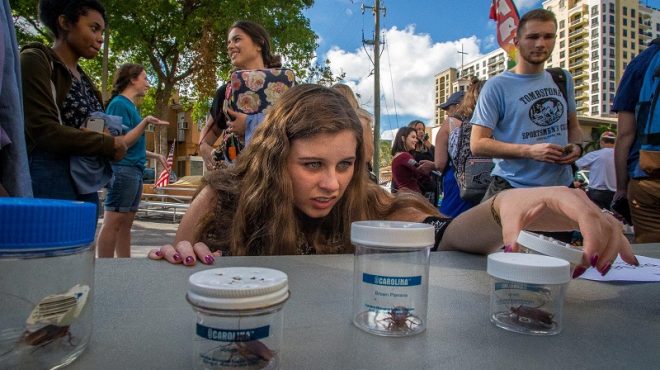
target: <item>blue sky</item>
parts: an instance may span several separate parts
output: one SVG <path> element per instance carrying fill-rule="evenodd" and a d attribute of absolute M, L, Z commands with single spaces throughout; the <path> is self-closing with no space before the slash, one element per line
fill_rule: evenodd
<path fill-rule="evenodd" d="M 420 119 L 426 122 L 433 122 L 433 76 L 449 67 L 459 66 L 461 60 L 458 52 L 462 47 L 468 54 L 465 58 L 466 63 L 499 47 L 495 38 L 495 23 L 488 19 L 491 0 L 391 0 L 381 2 L 381 6 L 387 7 L 387 15 L 381 18 L 381 30 L 387 41 L 381 56 L 381 89 L 383 96 L 381 100 L 381 127 L 383 131 L 406 125 L 411 119 Z M 319 37 L 318 59 L 330 58 L 332 70 L 336 73 L 346 72 L 346 83 L 361 95 L 360 101 L 366 110 L 373 111 L 373 76 L 369 76 L 373 67 L 361 44 L 363 30 L 365 39 L 373 39 L 374 17 L 371 9 L 365 9 L 365 15 L 361 13 L 359 0 L 316 0 L 314 6 L 305 12 L 311 23 L 312 28 Z M 543 1 L 529 0 L 514 0 L 521 14 L 531 9 L 541 7 Z M 660 0 L 649 0 L 648 5 L 660 9 Z M 364 5 L 373 5 L 374 0 L 367 0 Z"/>

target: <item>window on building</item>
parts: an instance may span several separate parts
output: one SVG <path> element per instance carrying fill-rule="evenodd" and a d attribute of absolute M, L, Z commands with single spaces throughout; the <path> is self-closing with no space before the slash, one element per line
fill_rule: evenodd
<path fill-rule="evenodd" d="M 628 8 L 625 6 L 622 7 L 623 13 L 623 15 L 626 16 L 628 15 Z"/>
<path fill-rule="evenodd" d="M 564 38 L 565 36 L 565 31 L 561 30 L 563 31 L 560 31 L 560 38 Z"/>
<path fill-rule="evenodd" d="M 633 38 L 634 40 L 635 36 L 635 31 L 631 31 L 631 38 Z"/>
<path fill-rule="evenodd" d="M 565 48 L 565 42 L 563 39 L 560 43 L 560 48 L 563 48 L 561 49 Z"/>
<path fill-rule="evenodd" d="M 598 111 L 597 106 L 593 106 L 591 109 L 592 116 L 593 115 L 597 115 L 598 113 Z"/>
<path fill-rule="evenodd" d="M 609 62 L 610 68 L 615 68 L 615 64 L 614 60 L 611 60 L 610 58 Z"/>
<path fill-rule="evenodd" d="M 609 74 L 610 79 L 613 80 L 615 79 L 615 73 L 612 69 Z"/>
<path fill-rule="evenodd" d="M 611 58 L 615 58 L 615 56 L 614 49 L 609 49 L 609 57 Z"/>
<path fill-rule="evenodd" d="M 607 22 L 607 17 L 604 13 L 602 16 L 602 20 L 604 24 L 605 23 Z"/>
<path fill-rule="evenodd" d="M 628 63 L 624 62 L 623 64 L 623 68 L 625 71 L 626 66 L 627 68 Z"/>
<path fill-rule="evenodd" d="M 627 26 L 627 18 L 624 17 L 622 20 L 622 22 L 623 26 Z M 613 20 L 613 16 L 611 16 L 611 21 L 614 22 Z"/>
<path fill-rule="evenodd" d="M 614 24 L 615 20 L 614 15 L 610 15 L 610 24 Z M 625 21 L 625 18 L 624 19 Z"/>
<path fill-rule="evenodd" d="M 559 23 L 559 28 L 561 29 L 565 28 L 565 22 L 566 21 L 562 20 Z"/>
<path fill-rule="evenodd" d="M 606 82 L 602 82 L 602 87 L 604 90 L 607 89 L 607 83 Z"/>
<path fill-rule="evenodd" d="M 624 37 L 627 37 L 627 29 L 623 29 L 622 33 Z"/>
<path fill-rule="evenodd" d="M 609 11 L 610 13 L 614 13 L 615 11 L 615 4 L 613 3 L 609 3 Z"/>
<path fill-rule="evenodd" d="M 634 17 L 635 17 L 635 9 L 633 9 L 635 8 L 631 9 L 631 16 Z"/>
<path fill-rule="evenodd" d="M 627 51 L 623 51 L 623 59 L 626 60 L 627 60 L 628 56 L 628 55 Z"/>
<path fill-rule="evenodd" d="M 594 61 L 593 63 L 592 61 L 592 65 L 591 68 L 595 70 L 596 69 L 598 69 L 598 61 Z"/>
<path fill-rule="evenodd" d="M 598 81 L 598 73 L 592 73 L 592 82 L 594 82 Z"/>
<path fill-rule="evenodd" d="M 633 27 L 633 29 L 636 25 L 636 23 L 634 19 L 631 19 L 631 27 Z"/>
<path fill-rule="evenodd" d="M 560 68 L 565 68 L 565 61 L 561 61 L 560 64 Z"/>
<path fill-rule="evenodd" d="M 603 104 L 602 107 L 602 111 L 604 112 L 608 112 L 608 108 L 606 104 Z"/>
<path fill-rule="evenodd" d="M 594 93 L 599 91 L 599 86 L 596 82 L 596 84 L 592 84 L 592 92 L 594 92 Z"/>
<path fill-rule="evenodd" d="M 615 33 L 614 26 L 611 25 L 610 28 L 610 33 L 613 34 Z"/>
<path fill-rule="evenodd" d="M 560 54 L 560 59 L 566 58 L 565 57 L 565 51 L 561 51 Z"/>
<path fill-rule="evenodd" d="M 631 41 L 631 49 L 635 50 L 636 48 L 636 43 L 633 41 Z M 634 56 L 631 56 L 631 58 L 634 58 Z"/>
<path fill-rule="evenodd" d="M 592 58 L 596 59 L 597 57 L 598 59 L 598 50 L 594 50 L 593 52 L 592 50 Z"/>
<path fill-rule="evenodd" d="M 629 47 L 628 46 L 627 40 L 623 39 L 625 40 L 622 40 L 622 46 L 625 48 Z"/>
<path fill-rule="evenodd" d="M 602 73 L 602 77 L 605 78 L 607 77 L 607 71 L 603 70 Z"/>
<path fill-rule="evenodd" d="M 598 30 L 599 29 L 595 28 L 593 29 L 591 34 L 592 38 L 597 38 L 598 36 Z"/>
<path fill-rule="evenodd" d="M 610 90 L 613 91 L 615 90 L 615 84 L 614 82 L 610 82 Z"/>
<path fill-rule="evenodd" d="M 595 5 L 591 7 L 591 15 L 596 15 L 598 13 L 598 9 L 597 5 Z"/>

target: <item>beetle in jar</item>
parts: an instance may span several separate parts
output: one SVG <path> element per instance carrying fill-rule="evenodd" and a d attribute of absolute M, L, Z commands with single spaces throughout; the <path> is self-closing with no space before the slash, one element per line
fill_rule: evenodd
<path fill-rule="evenodd" d="M 553 324 L 553 314 L 536 307 L 532 307 L 521 305 L 517 307 L 510 307 L 510 316 L 517 321 L 525 324 L 538 326 L 544 328 L 551 328 Z"/>
<path fill-rule="evenodd" d="M 394 306 L 391 310 L 387 311 L 387 314 L 385 318 L 381 320 L 387 323 L 387 330 L 392 331 L 409 331 L 419 324 L 413 319 L 413 315 L 411 314 L 411 310 L 406 307 L 402 306 Z"/>

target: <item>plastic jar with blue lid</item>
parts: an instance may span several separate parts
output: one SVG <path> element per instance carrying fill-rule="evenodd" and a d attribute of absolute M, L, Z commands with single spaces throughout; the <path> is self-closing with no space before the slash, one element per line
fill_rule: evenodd
<path fill-rule="evenodd" d="M 96 205 L 89 203 L 59 200 L 22 198 L 0 198 L 0 368 L 25 369 L 45 368 L 56 369 L 71 363 L 83 352 L 89 342 L 92 326 L 92 295 L 94 279 L 94 241 L 96 225 Z"/>

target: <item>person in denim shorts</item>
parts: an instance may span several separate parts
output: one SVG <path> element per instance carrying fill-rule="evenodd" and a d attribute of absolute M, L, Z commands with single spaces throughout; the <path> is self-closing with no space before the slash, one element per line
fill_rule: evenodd
<path fill-rule="evenodd" d="M 137 97 L 144 96 L 149 88 L 146 73 L 142 66 L 135 64 L 125 64 L 116 72 L 111 99 L 106 110 L 107 114 L 122 117 L 123 130 L 130 130 L 124 135 L 129 146 L 127 154 L 123 159 L 112 164 L 113 176 L 108 186 L 108 192 L 104 205 L 105 209 L 103 226 L 100 231 L 97 243 L 99 257 L 113 257 L 116 251 L 117 257 L 130 257 L 130 233 L 133 221 L 139 205 L 142 191 L 142 179 L 147 157 L 157 159 L 166 167 L 165 156 L 147 151 L 144 131 L 148 123 L 168 125 L 168 123 L 151 116 L 141 119 L 134 102 Z"/>

